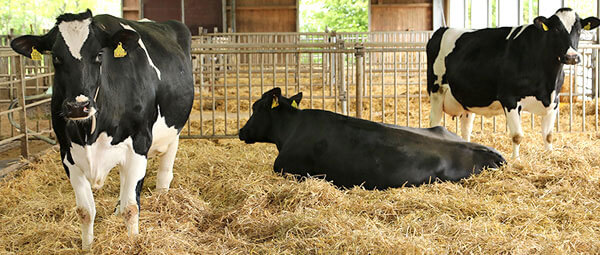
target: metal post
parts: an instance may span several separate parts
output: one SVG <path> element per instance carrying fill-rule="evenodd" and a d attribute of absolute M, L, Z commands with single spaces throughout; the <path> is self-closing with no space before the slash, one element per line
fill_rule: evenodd
<path fill-rule="evenodd" d="M 344 53 L 340 51 L 337 55 L 337 72 L 338 74 L 336 78 L 336 83 L 338 90 L 339 99 L 341 104 L 342 114 L 346 115 L 348 114 L 347 107 L 347 95 L 346 84 L 344 78 Z M 344 40 L 338 40 L 337 45 L 337 49 L 343 50 L 345 46 L 344 45 Z"/>
<path fill-rule="evenodd" d="M 362 104 L 363 94 L 364 68 L 364 49 L 363 45 L 355 45 L 356 68 L 356 118 L 362 118 Z"/>
<path fill-rule="evenodd" d="M 25 92 L 26 88 L 24 64 L 24 57 L 20 55 L 17 57 L 15 57 L 15 69 L 16 73 L 19 78 L 19 83 L 17 87 L 17 95 L 19 103 L 22 108 L 19 112 L 20 124 L 20 131 L 23 136 L 21 138 L 21 155 L 26 159 L 28 159 L 29 155 L 28 141 L 27 130 L 26 111 Z"/>

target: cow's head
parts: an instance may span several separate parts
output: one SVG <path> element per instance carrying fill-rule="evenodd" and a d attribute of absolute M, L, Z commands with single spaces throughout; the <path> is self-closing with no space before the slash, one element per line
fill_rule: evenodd
<path fill-rule="evenodd" d="M 289 98 L 283 97 L 280 88 L 275 88 L 262 95 L 261 99 L 257 100 L 252 106 L 253 112 L 246 124 L 239 132 L 239 139 L 249 144 L 257 142 L 275 142 L 275 139 L 280 136 L 281 129 L 289 120 L 289 116 L 298 111 L 298 106 L 302 98 L 302 94 L 301 92 Z"/>
<path fill-rule="evenodd" d="M 576 12 L 569 8 L 562 8 L 549 18 L 547 18 L 540 16 L 534 19 L 534 24 L 537 28 L 550 35 L 550 46 L 553 53 L 559 62 L 566 64 L 573 65 L 580 62 L 580 57 L 577 52 L 580 35 L 582 29 L 589 30 L 596 28 L 600 24 L 600 20 L 595 17 L 589 17 L 583 20 L 578 16 Z"/>
<path fill-rule="evenodd" d="M 89 118 L 97 112 L 97 106 L 95 101 L 101 81 L 102 63 L 108 61 L 119 61 L 112 59 L 114 50 L 119 47 L 127 51 L 135 50 L 139 36 L 135 31 L 121 29 L 109 33 L 105 25 L 94 22 L 91 11 L 87 9 L 85 13 L 60 15 L 57 19 L 55 27 L 46 34 L 41 36 L 27 35 L 16 38 L 11 43 L 11 47 L 18 53 L 31 58 L 33 52 L 38 53 L 51 53 L 55 71 L 53 92 L 62 103 L 61 115 L 70 120 L 84 120 Z M 126 54 L 123 59 L 127 58 Z"/>

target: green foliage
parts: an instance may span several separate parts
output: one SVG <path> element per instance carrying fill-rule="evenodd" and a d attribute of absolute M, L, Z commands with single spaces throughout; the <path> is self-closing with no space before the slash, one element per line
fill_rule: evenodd
<path fill-rule="evenodd" d="M 75 13 L 84 11 L 89 8 L 94 14 L 107 13 L 120 16 L 121 0 L 107 0 L 103 1 L 95 0 L 0 0 L 0 34 L 9 34 L 10 29 L 14 29 L 14 34 L 40 34 L 43 30 L 52 28 L 55 22 L 55 18 L 59 15 L 63 13 L 71 12 Z"/>
<path fill-rule="evenodd" d="M 300 4 L 301 12 L 300 28 L 301 32 L 323 32 L 326 28 L 337 31 L 344 32 L 351 32 L 368 31 L 368 0 L 301 0 Z"/>

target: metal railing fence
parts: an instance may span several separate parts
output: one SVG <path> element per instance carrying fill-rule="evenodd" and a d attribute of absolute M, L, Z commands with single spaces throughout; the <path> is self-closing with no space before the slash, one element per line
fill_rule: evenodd
<path fill-rule="evenodd" d="M 193 44 L 194 72 L 196 83 L 196 102 L 189 122 L 181 136 L 185 138 L 210 138 L 235 137 L 239 129 L 251 114 L 251 105 L 264 92 L 273 87 L 281 87 L 284 94 L 290 96 L 300 91 L 305 94 L 301 107 L 323 109 L 380 122 L 417 127 L 428 127 L 429 100 L 426 90 L 426 40 L 419 42 L 356 42 L 339 39 L 336 34 L 336 40 L 330 41 L 247 43 L 197 41 Z M 578 65 L 565 67 L 566 76 L 565 89 L 560 95 L 561 103 L 555 127 L 557 131 L 598 130 L 598 71 L 598 44 L 582 43 L 580 50 L 585 59 Z M 477 116 L 475 132 L 502 132 L 506 130 L 506 123 L 503 116 L 489 117 Z M 534 131 L 541 118 L 524 112 L 522 122 L 524 127 L 529 127 Z M 451 130 L 458 132 L 458 119 L 445 118 L 443 124 Z M 268 38 L 267 34 L 259 35 Z"/>

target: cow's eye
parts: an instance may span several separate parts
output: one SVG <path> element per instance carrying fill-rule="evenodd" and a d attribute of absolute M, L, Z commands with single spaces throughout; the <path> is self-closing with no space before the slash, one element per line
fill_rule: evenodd
<path fill-rule="evenodd" d="M 62 64 L 62 62 L 60 58 L 61 57 L 55 56 L 53 56 L 53 63 L 54 65 L 58 65 Z"/>
<path fill-rule="evenodd" d="M 95 63 L 101 63 L 102 61 L 102 52 L 99 52 L 95 58 Z"/>

